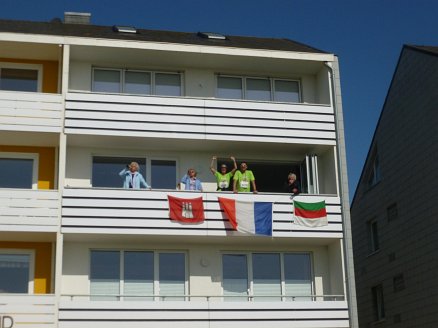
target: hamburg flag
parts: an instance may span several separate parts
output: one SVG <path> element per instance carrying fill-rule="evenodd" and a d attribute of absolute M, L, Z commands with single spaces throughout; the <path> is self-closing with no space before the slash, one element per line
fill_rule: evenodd
<path fill-rule="evenodd" d="M 309 202 L 300 201 L 300 197 L 295 197 L 293 201 L 294 205 L 294 223 L 300 225 L 308 227 L 317 227 L 324 226 L 328 225 L 326 207 L 325 201 L 314 200 L 314 199 Z"/>
<path fill-rule="evenodd" d="M 272 203 L 266 202 L 241 201 L 232 199 L 218 197 L 220 205 L 225 213 L 234 229 L 238 231 L 250 234 L 272 236 Z"/>
<path fill-rule="evenodd" d="M 186 199 L 175 197 L 168 195 L 169 207 L 169 217 L 173 220 L 179 221 L 187 223 L 198 223 L 204 221 L 204 214 L 203 201 L 202 197 Z"/>

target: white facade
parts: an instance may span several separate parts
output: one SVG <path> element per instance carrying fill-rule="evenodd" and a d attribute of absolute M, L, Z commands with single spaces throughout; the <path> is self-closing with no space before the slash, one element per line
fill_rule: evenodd
<path fill-rule="evenodd" d="M 8 45 L 8 50 L 0 50 L 0 61 L 21 63 L 26 59 L 40 63 L 43 71 L 59 65 L 52 82 L 38 78 L 37 92 L 0 90 L 0 165 L 2 156 L 16 165 L 29 165 L 5 156 L 12 152 L 38 153 L 38 178 L 34 172 L 35 191 L 13 185 L 19 182 L 6 180 L 0 191 L 0 250 L 35 248 L 35 288 L 27 293 L 12 292 L 0 294 L 0 312 L 7 316 L 4 326 L 67 327 L 139 327 L 147 324 L 153 327 L 167 327 L 174 324 L 183 327 L 264 327 L 274 324 L 279 327 L 356 327 L 351 251 L 347 242 L 349 228 L 341 106 L 335 55 L 318 52 L 230 47 L 215 45 L 89 37 L 15 33 L 0 31 L 0 45 Z M 218 196 L 241 200 L 273 203 L 272 237 L 251 236 L 234 230 L 219 206 Z M 259 193 L 217 192 L 215 180 L 209 169 L 212 155 L 227 161 L 231 155 L 254 166 Z M 292 198 L 281 189 L 288 173 L 278 176 L 285 166 L 298 173 L 303 195 L 310 201 L 322 198 L 326 203 L 328 225 L 314 228 L 294 224 Z M 204 223 L 182 224 L 169 219 L 168 195 L 183 198 L 202 197 L 205 214 Z M 111 165 L 120 170 L 132 160 L 138 160 L 151 190 L 123 190 L 121 178 L 112 182 L 101 176 L 101 165 Z M 195 168 L 203 184 L 203 192 L 178 191 L 174 188 L 188 168 Z M 17 302 L 36 309 L 36 304 L 44 303 L 44 321 L 22 319 L 22 312 L 12 310 Z M 220 96 L 221 83 L 241 83 L 242 100 Z M 229 260 L 245 261 L 237 281 L 225 262 Z M 14 263 L 18 271 L 26 269 L 22 258 L 0 257 L 0 263 Z M 244 294 L 230 296 L 228 284 L 248 284 Z M 54 156 L 50 168 L 40 159 L 53 150 Z M 150 88 L 147 95 L 129 91 L 140 86 Z M 278 101 L 284 97 L 295 97 L 293 101 Z M 142 294 L 142 288 L 150 288 L 151 294 Z M 141 256 L 146 262 L 129 261 Z M 48 256 L 41 260 L 43 248 Z M 28 310 L 39 315 L 43 312 Z M 47 91 L 52 86 L 57 91 Z"/>

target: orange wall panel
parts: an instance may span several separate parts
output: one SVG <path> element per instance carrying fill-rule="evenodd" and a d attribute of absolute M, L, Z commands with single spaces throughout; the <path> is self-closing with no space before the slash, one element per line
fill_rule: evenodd
<path fill-rule="evenodd" d="M 55 185 L 55 148 L 51 147 L 41 147 L 19 146 L 0 146 L 0 152 L 32 153 L 39 153 L 38 182 L 38 189 L 54 189 Z"/>
<path fill-rule="evenodd" d="M 34 294 L 47 294 L 52 292 L 51 287 L 52 265 L 52 243 L 38 242 L 0 242 L 0 249 L 18 249 L 35 250 L 35 259 L 34 282 Z"/>
<path fill-rule="evenodd" d="M 58 93 L 58 62 L 56 61 L 31 60 L 24 59 L 0 58 L 0 62 L 20 63 L 33 64 L 38 64 L 43 66 L 43 71 L 42 92 L 47 93 Z"/>

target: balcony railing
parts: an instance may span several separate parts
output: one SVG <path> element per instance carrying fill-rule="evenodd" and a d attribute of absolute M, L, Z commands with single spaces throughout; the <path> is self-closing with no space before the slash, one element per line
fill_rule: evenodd
<path fill-rule="evenodd" d="M 328 301 L 345 301 L 345 295 L 280 295 L 276 294 L 268 295 L 194 295 L 190 294 L 180 295 L 143 295 L 117 294 L 119 295 L 111 294 L 66 294 L 61 297 L 65 300 L 75 301 L 82 300 L 80 301 L 89 300 L 98 301 L 106 299 L 110 299 L 114 301 L 176 301 L 204 301 L 208 302 L 225 301 L 243 301 L 241 300 L 252 302 L 256 301 L 295 302 L 299 302 L 303 301 L 307 302 Z"/>
<path fill-rule="evenodd" d="M 62 96 L 58 94 L 50 94 L 23 92 L 16 92 L 0 91 L 0 130 L 19 131 L 57 132 L 61 132 L 62 124 L 62 115 L 63 107 Z"/>
<path fill-rule="evenodd" d="M 335 129 L 333 108 L 326 105 L 271 103 L 214 99 L 182 98 L 85 93 L 75 93 L 71 92 L 66 95 L 66 110 L 65 131 L 69 134 L 115 135 L 125 136 L 212 140 L 229 140 L 244 141 L 335 145 Z"/>
<path fill-rule="evenodd" d="M 87 189 L 74 189 L 66 188 L 63 193 L 62 210 L 62 233 L 92 233 L 125 234 L 218 236 L 245 236 L 243 234 L 234 230 L 221 210 L 218 201 L 218 196 L 244 200 L 273 202 L 273 237 L 295 237 L 342 238 L 342 217 L 339 197 L 331 196 L 322 196 L 326 200 L 328 216 L 328 226 L 310 228 L 293 224 L 293 209 L 290 195 L 282 194 L 240 194 L 213 192 L 205 193 L 168 191 L 164 190 L 158 191 L 95 188 Z M 169 207 L 167 198 L 169 194 L 182 198 L 203 197 L 205 221 L 198 224 L 183 224 L 169 220 Z"/>
<path fill-rule="evenodd" d="M 0 189 L 0 228 L 4 231 L 38 231 L 53 232 L 57 231 L 59 224 L 59 195 L 57 190 L 34 190 L 12 189 Z"/>
<path fill-rule="evenodd" d="M 40 327 L 49 328 L 53 328 L 57 327 L 57 319 L 56 315 L 57 305 L 56 299 L 54 295 L 36 295 L 14 294 L 0 294 L 0 326 L 5 328 L 12 327 L 24 327 L 35 328 Z"/>
<path fill-rule="evenodd" d="M 205 302 L 201 301 L 185 302 L 140 302 L 132 301 L 128 302 L 65 300 L 61 298 L 59 313 L 59 327 L 68 327 L 72 328 L 88 326 L 99 327 L 118 327 L 122 326 L 127 328 L 144 326 L 159 327 L 224 327 L 228 328 L 265 327 L 273 326 L 282 328 L 299 327 L 349 327 L 349 315 L 346 301 L 278 302 L 241 302 L 237 301 L 223 302 Z"/>

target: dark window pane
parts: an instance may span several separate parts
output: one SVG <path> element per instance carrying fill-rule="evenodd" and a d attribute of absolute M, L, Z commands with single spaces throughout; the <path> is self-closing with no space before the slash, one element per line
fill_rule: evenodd
<path fill-rule="evenodd" d="M 153 295 L 154 291 L 154 256 L 153 252 L 133 251 L 124 252 L 124 295 L 134 295 L 134 297 L 125 297 L 125 300 L 130 300 L 137 301 L 141 300 L 148 301 L 152 301 L 153 297 L 143 297 L 141 296 Z"/>
<path fill-rule="evenodd" d="M 90 276 L 90 291 L 91 295 L 118 295 L 120 292 L 120 251 L 91 251 Z M 100 300 L 117 300 L 117 297 L 105 296 L 96 296 L 91 299 Z"/>
<path fill-rule="evenodd" d="M 94 72 L 93 91 L 100 92 L 118 93 L 121 92 L 120 83 L 120 71 L 116 70 L 109 70 L 95 69 Z"/>
<path fill-rule="evenodd" d="M 176 162 L 169 160 L 151 160 L 151 184 L 154 189 L 174 189 L 176 184 Z"/>
<path fill-rule="evenodd" d="M 37 92 L 38 90 L 38 70 L 21 69 L 17 69 L 3 68 L 0 71 L 0 90 L 20 91 Z"/>
<path fill-rule="evenodd" d="M 0 254 L 0 293 L 28 293 L 29 276 L 30 264 L 30 256 L 25 254 Z"/>
<path fill-rule="evenodd" d="M 222 260 L 223 264 L 223 285 L 224 295 L 231 295 L 235 296 L 248 294 L 248 278 L 247 263 L 247 259 L 246 255 L 240 254 L 228 254 L 223 256 Z M 226 301 L 238 301 L 247 300 L 247 298 L 234 297 L 232 298 L 225 298 Z"/>
<path fill-rule="evenodd" d="M 243 98 L 242 89 L 242 79 L 240 78 L 228 77 L 218 77 L 217 82 L 218 83 L 217 90 L 217 98 L 232 99 L 241 99 Z"/>
<path fill-rule="evenodd" d="M 158 95 L 177 96 L 181 96 L 181 79 L 179 74 L 175 74 L 155 73 L 155 94 Z"/>
<path fill-rule="evenodd" d="M 123 92 L 133 94 L 144 94 L 148 95 L 151 94 L 151 74 L 147 72 L 139 72 L 125 71 L 125 88 Z"/>
<path fill-rule="evenodd" d="M 146 178 L 146 159 L 142 158 L 111 157 L 93 157 L 92 180 L 92 187 L 100 187 L 119 188 L 123 187 L 123 179 L 119 176 L 119 172 L 125 168 L 129 164 L 133 161 L 137 162 L 140 167 L 139 172 Z"/>
<path fill-rule="evenodd" d="M 181 253 L 160 253 L 159 256 L 159 274 L 160 296 L 169 296 L 162 300 L 184 300 L 184 297 L 171 297 L 178 295 L 185 295 L 185 254 Z"/>
<path fill-rule="evenodd" d="M 33 159 L 5 158 L 0 158 L 0 188 L 15 188 L 32 189 L 33 175 Z"/>
<path fill-rule="evenodd" d="M 294 81 L 275 80 L 275 93 L 274 97 L 275 101 L 282 102 L 293 102 L 295 103 L 300 101 L 299 96 L 299 91 L 298 82 Z"/>
<path fill-rule="evenodd" d="M 255 296 L 266 295 L 281 295 L 281 283 L 280 262 L 280 258 L 279 254 L 253 254 L 252 258 L 253 264 L 253 291 Z M 267 301 L 280 300 L 279 298 L 271 297 L 264 297 L 262 298 L 256 298 L 256 300 Z"/>
<path fill-rule="evenodd" d="M 247 78 L 246 81 L 246 99 L 252 100 L 269 101 L 271 100 L 271 90 L 270 81 L 267 79 L 253 79 Z"/>
<path fill-rule="evenodd" d="M 285 289 L 286 295 L 290 296 L 295 297 L 297 301 L 309 301 L 312 299 L 308 296 L 312 295 L 312 282 L 311 271 L 310 254 L 284 254 L 284 269 Z M 306 297 L 299 297 L 304 296 Z"/>

